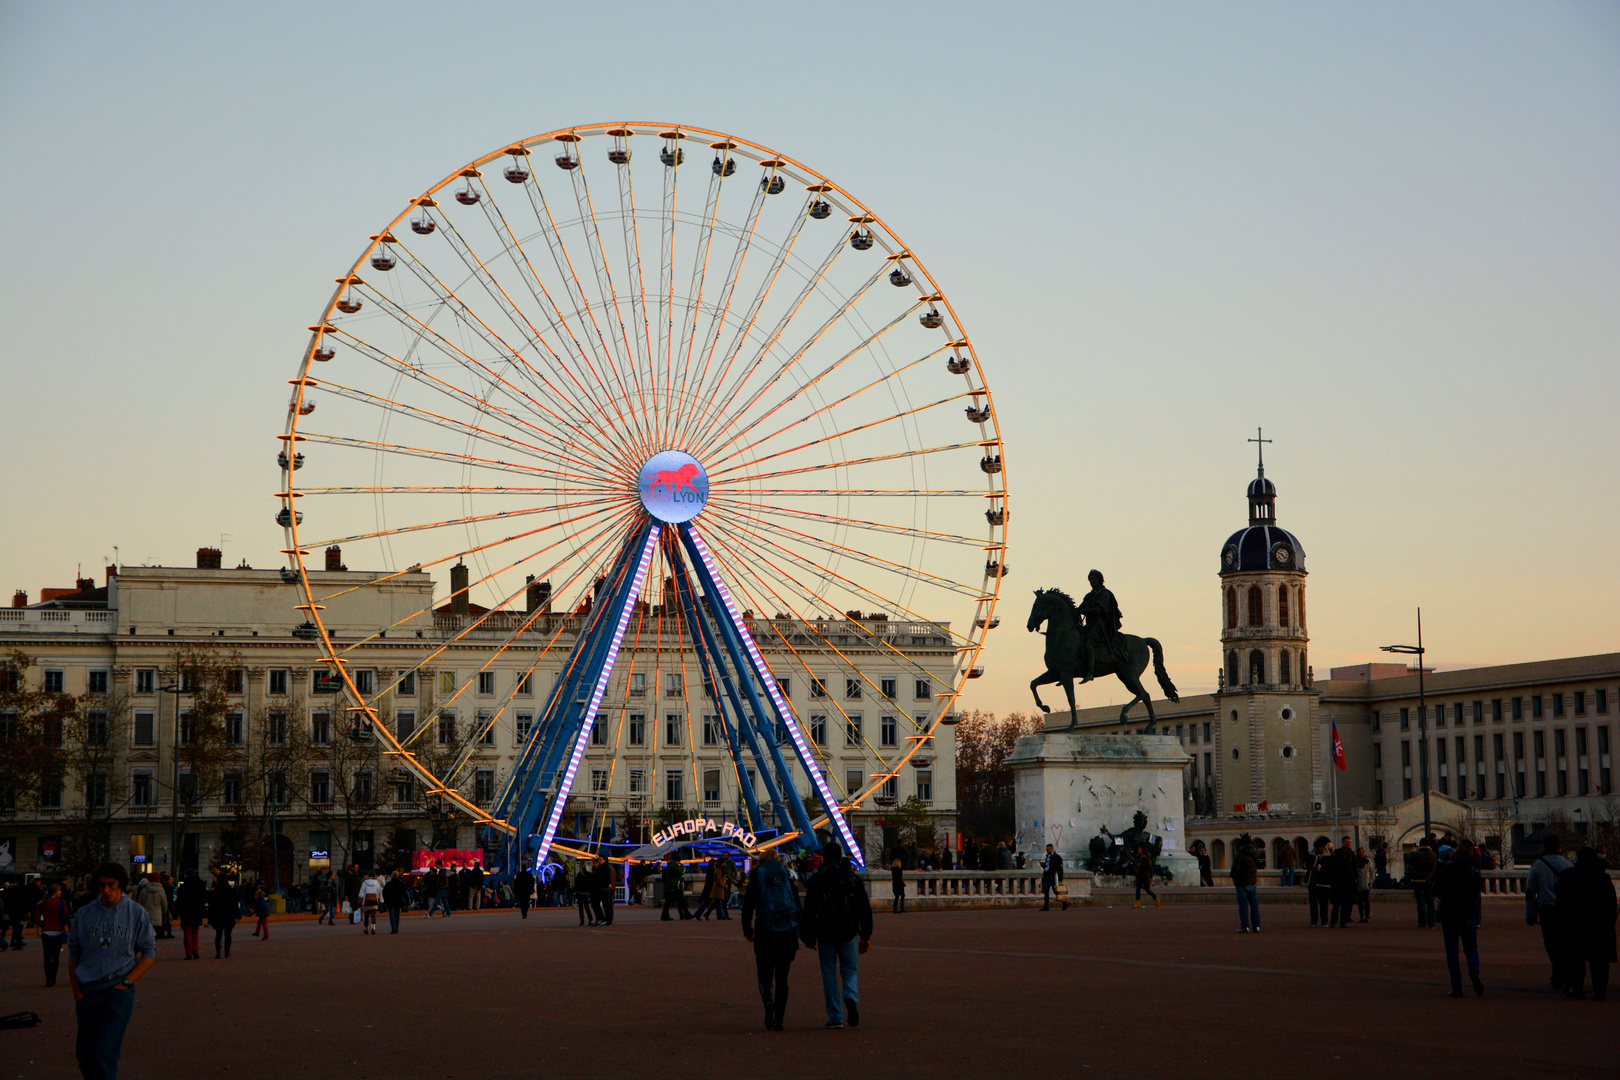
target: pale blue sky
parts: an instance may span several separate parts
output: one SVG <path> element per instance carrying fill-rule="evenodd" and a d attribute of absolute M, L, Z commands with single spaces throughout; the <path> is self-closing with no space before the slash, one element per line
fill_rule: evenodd
<path fill-rule="evenodd" d="M 1433 659 L 1443 665 L 1523 660 L 1620 648 L 1620 452 L 1620 6 L 1592 4 L 972 5 L 0 4 L 0 177 L 11 209 L 0 251 L 0 329 L 7 411 L 0 585 L 37 594 L 118 550 L 124 562 L 189 563 L 193 549 L 227 534 L 226 561 L 276 566 L 274 438 L 311 321 L 364 242 L 412 196 L 470 158 L 526 135 L 605 119 L 663 119 L 738 133 L 824 171 L 880 213 L 943 284 L 984 359 L 1006 438 L 1013 519 L 1006 606 L 969 705 L 1022 708 L 1040 644 L 1021 630 L 1031 587 L 1081 588 L 1092 565 L 1106 571 L 1133 631 L 1160 637 L 1183 689 L 1208 688 L 1218 662 L 1217 551 L 1244 520 L 1254 426 L 1265 424 L 1280 517 L 1310 552 L 1312 659 L 1318 673 L 1412 636 L 1411 610 L 1421 603 Z"/>

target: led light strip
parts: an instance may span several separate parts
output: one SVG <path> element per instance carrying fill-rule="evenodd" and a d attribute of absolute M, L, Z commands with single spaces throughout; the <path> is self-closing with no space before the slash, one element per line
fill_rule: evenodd
<path fill-rule="evenodd" d="M 688 523 L 687 531 L 707 568 L 711 579 L 715 584 L 732 625 L 738 633 L 760 680 L 776 707 L 807 771 L 822 800 L 822 804 L 844 840 L 846 853 L 857 867 L 864 867 L 863 854 L 825 781 L 786 701 L 781 696 L 773 676 L 748 630 L 705 542 L 696 528 Z"/>
<path fill-rule="evenodd" d="M 594 716 L 601 703 L 630 619 L 645 582 L 652 555 L 657 548 L 661 527 L 654 523 L 644 544 L 628 594 L 623 602 L 616 626 L 582 722 L 570 759 L 554 797 L 537 856 L 536 865 L 543 864 L 549 852 L 591 731 L 590 718 Z"/>

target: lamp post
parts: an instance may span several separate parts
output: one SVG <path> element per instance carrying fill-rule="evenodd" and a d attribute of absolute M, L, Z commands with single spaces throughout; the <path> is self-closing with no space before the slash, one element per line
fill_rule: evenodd
<path fill-rule="evenodd" d="M 173 694 L 174 720 L 171 751 L 171 842 L 169 850 L 170 868 L 171 874 L 176 882 L 179 878 L 178 821 L 178 787 L 179 773 L 178 750 L 180 742 L 180 695 L 187 692 L 182 684 L 172 683 L 159 689 L 161 693 Z"/>
<path fill-rule="evenodd" d="M 1431 831 L 1431 821 L 1426 724 L 1426 702 L 1424 688 L 1424 671 L 1423 658 L 1425 651 L 1422 643 L 1421 608 L 1417 608 L 1417 624 L 1418 640 L 1416 645 L 1394 645 L 1381 647 L 1381 651 L 1417 656 L 1419 683 L 1419 746 L 1420 782 L 1422 790 L 1424 827 L 1423 836 L 1426 840 Z"/>

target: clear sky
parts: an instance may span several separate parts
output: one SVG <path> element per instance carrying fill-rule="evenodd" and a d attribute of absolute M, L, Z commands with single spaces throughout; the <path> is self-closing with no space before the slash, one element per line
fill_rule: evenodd
<path fill-rule="evenodd" d="M 1280 519 L 1309 552 L 1311 659 L 1319 675 L 1413 636 L 1413 609 L 1422 605 L 1431 660 L 1443 666 L 1508 662 L 1620 649 L 1620 6 L 1594 3 L 1270 4 L 53 4 L 0 3 L 0 179 L 10 211 L 0 249 L 0 345 L 5 407 L 0 585 L 30 592 L 100 572 L 102 560 L 189 565 L 195 547 L 223 542 L 226 564 L 277 565 L 275 438 L 311 322 L 363 244 L 413 196 L 468 159 L 522 137 L 574 124 L 635 117 L 731 131 L 789 154 L 835 179 L 882 215 L 939 279 L 978 346 L 1004 429 L 1013 521 L 1004 605 L 969 706 L 1023 708 L 1042 642 L 1022 629 L 1031 588 L 1081 589 L 1093 565 L 1107 573 L 1131 631 L 1161 638 L 1184 691 L 1210 689 L 1219 660 L 1218 550 L 1245 518 L 1255 427 L 1264 424 Z M 1097 684 L 1084 704 L 1121 700 L 1118 684 Z"/>

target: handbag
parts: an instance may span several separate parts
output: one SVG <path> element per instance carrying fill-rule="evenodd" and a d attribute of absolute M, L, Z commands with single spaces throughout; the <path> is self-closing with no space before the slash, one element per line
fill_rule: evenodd
<path fill-rule="evenodd" d="M 1068 885 L 1066 881 L 1060 881 L 1056 883 L 1055 890 L 1056 895 L 1062 898 L 1067 898 L 1069 894 Z"/>

